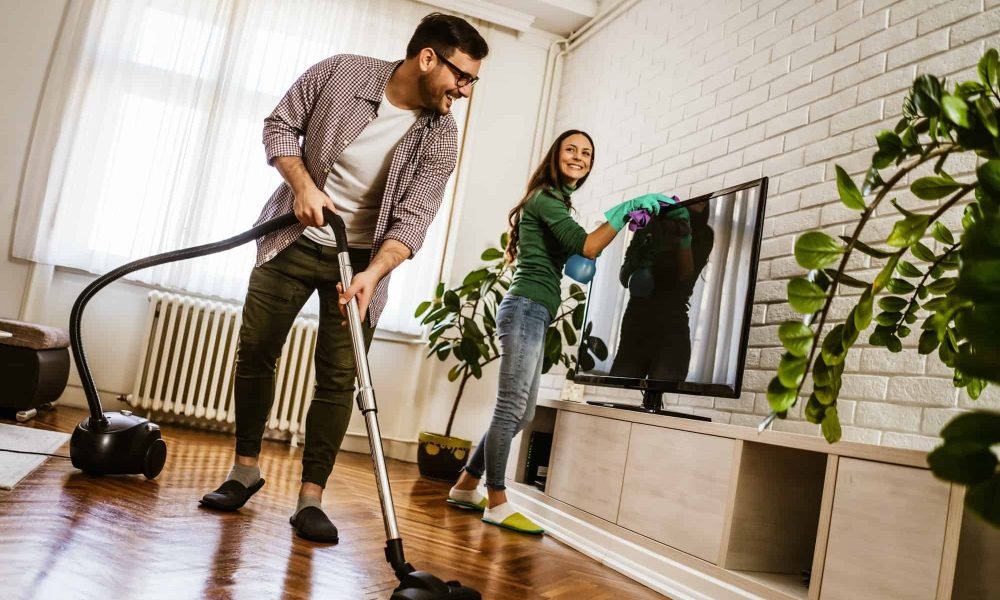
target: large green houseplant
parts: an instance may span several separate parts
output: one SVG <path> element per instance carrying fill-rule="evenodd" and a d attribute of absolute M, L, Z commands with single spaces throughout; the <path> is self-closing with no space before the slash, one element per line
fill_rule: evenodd
<path fill-rule="evenodd" d="M 989 49 L 978 64 L 979 80 L 960 83 L 949 90 L 945 81 L 929 74 L 918 76 L 904 101 L 902 117 L 893 131 L 882 131 L 876 138 L 878 148 L 860 189 L 840 165 L 836 167 L 838 193 L 843 204 L 861 215 L 852 233 L 838 240 L 818 230 L 801 235 L 794 246 L 795 260 L 810 273 L 790 280 L 786 291 L 791 307 L 804 315 L 803 320 L 783 323 L 777 332 L 785 351 L 766 393 L 773 414 L 783 418 L 798 400 L 810 372 L 814 386 L 803 409 L 806 420 L 818 424 L 831 444 L 842 437 L 837 407 L 845 358 L 862 333 L 876 322 L 868 343 L 901 353 L 905 337 L 918 334 L 917 351 L 922 354 L 936 353 L 953 373 L 954 386 L 966 389 L 970 398 L 977 399 L 989 383 L 1000 383 L 1000 152 L 998 50 Z M 943 443 L 927 456 L 935 476 L 967 486 L 966 507 L 995 525 L 1000 525 L 1000 472 L 992 447 L 1000 443 L 1000 413 L 979 410 L 957 416 L 942 429 Z M 882 247 L 860 241 L 863 230 L 876 210 L 905 179 L 914 197 L 927 202 L 924 208 L 908 209 L 893 199 L 889 200 L 900 214 Z M 831 306 L 841 285 L 861 292 L 845 321 L 824 332 Z M 880 270 L 871 281 L 845 273 L 854 251 L 869 255 Z M 977 164 L 975 180 L 959 181 L 948 174 L 949 159 L 975 154 Z M 957 236 L 942 223 L 942 218 L 960 210 L 961 233 Z"/>
<path fill-rule="evenodd" d="M 500 238 L 500 246 L 487 248 L 480 257 L 485 264 L 469 272 L 460 285 L 446 289 L 444 281 L 438 284 L 434 298 L 420 303 L 415 312 L 415 317 L 422 317 L 422 324 L 429 327 L 427 343 L 430 349 L 427 356 L 436 356 L 439 360 L 455 362 L 448 372 L 448 381 L 459 383 L 444 434 L 424 432 L 419 435 L 418 464 L 422 475 L 436 479 L 455 480 L 464 464 L 472 441 L 450 436 L 457 410 L 470 378 L 480 379 L 486 366 L 501 357 L 496 338 L 496 310 L 510 286 L 514 267 L 506 258 L 503 250 L 509 238 L 505 232 Z M 584 319 L 586 292 L 574 282 L 570 287 L 546 333 L 543 366 L 543 374 L 559 363 L 567 367 L 567 378 L 572 378 L 579 364 L 586 371 L 594 366 L 593 355 L 603 360 L 607 355 L 605 344 L 598 338 L 585 335 L 579 359 L 569 351 L 577 344 Z"/>

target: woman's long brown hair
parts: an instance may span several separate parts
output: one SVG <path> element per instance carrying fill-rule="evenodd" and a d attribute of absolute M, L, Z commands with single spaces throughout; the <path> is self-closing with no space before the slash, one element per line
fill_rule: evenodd
<path fill-rule="evenodd" d="M 586 137 L 592 148 L 591 152 L 590 171 L 576 182 L 576 190 L 586 181 L 593 168 L 595 155 L 594 144 L 590 135 L 583 131 L 572 129 L 564 132 L 558 136 L 529 180 L 526 193 L 518 203 L 509 213 L 508 218 L 509 228 L 508 232 L 509 238 L 505 251 L 507 260 L 513 262 L 518 254 L 519 226 L 523 209 L 527 202 L 532 199 L 539 190 L 547 189 L 553 192 L 556 197 L 561 199 L 568 208 L 573 208 L 569 196 L 564 196 L 561 190 L 563 184 L 559 169 L 559 156 L 562 142 L 571 135 L 580 134 Z"/>

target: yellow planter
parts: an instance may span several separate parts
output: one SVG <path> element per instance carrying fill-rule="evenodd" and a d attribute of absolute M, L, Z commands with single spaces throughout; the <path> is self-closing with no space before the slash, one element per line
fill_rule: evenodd
<path fill-rule="evenodd" d="M 472 445 L 471 441 L 454 437 L 448 437 L 438 434 L 426 432 L 420 432 L 418 439 L 418 467 L 422 476 L 432 479 L 455 482 L 467 460 Z"/>

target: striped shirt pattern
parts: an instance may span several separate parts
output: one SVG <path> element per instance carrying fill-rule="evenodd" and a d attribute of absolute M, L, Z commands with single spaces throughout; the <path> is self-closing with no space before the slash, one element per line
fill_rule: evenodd
<path fill-rule="evenodd" d="M 322 190 L 332 166 L 344 150 L 377 115 L 377 110 L 390 77 L 402 61 L 391 62 L 355 55 L 335 55 L 311 67 L 295 82 L 265 121 L 263 139 L 268 163 L 281 156 L 300 156 L 315 184 Z M 420 249 L 428 229 L 440 206 L 446 186 L 457 160 L 457 127 L 451 114 L 442 116 L 431 110 L 425 110 L 394 150 L 377 220 L 371 252 L 372 259 L 386 239 L 396 240 L 409 248 L 412 256 Z M 297 239 L 305 229 L 305 225 L 298 223 L 258 239 L 256 266 L 267 262 Z M 283 182 L 264 206 L 257 224 L 292 211 L 294 197 L 290 187 Z M 367 310 L 371 326 L 375 327 L 387 301 L 390 275 L 386 275 L 376 287 Z"/>

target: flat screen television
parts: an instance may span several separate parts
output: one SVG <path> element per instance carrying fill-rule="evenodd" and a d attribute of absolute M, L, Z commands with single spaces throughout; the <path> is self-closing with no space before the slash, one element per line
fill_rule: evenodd
<path fill-rule="evenodd" d="M 704 420 L 708 418 L 664 410 L 661 396 L 666 392 L 733 398 L 740 396 L 749 333 L 768 182 L 766 177 L 679 202 L 688 212 L 665 208 L 640 229 L 625 231 L 600 255 L 587 298 L 584 333 L 574 380 L 580 384 L 642 390 L 642 404 L 588 401 L 592 404 Z M 607 358 L 601 361 L 593 350 L 602 345 L 607 349 Z"/>

